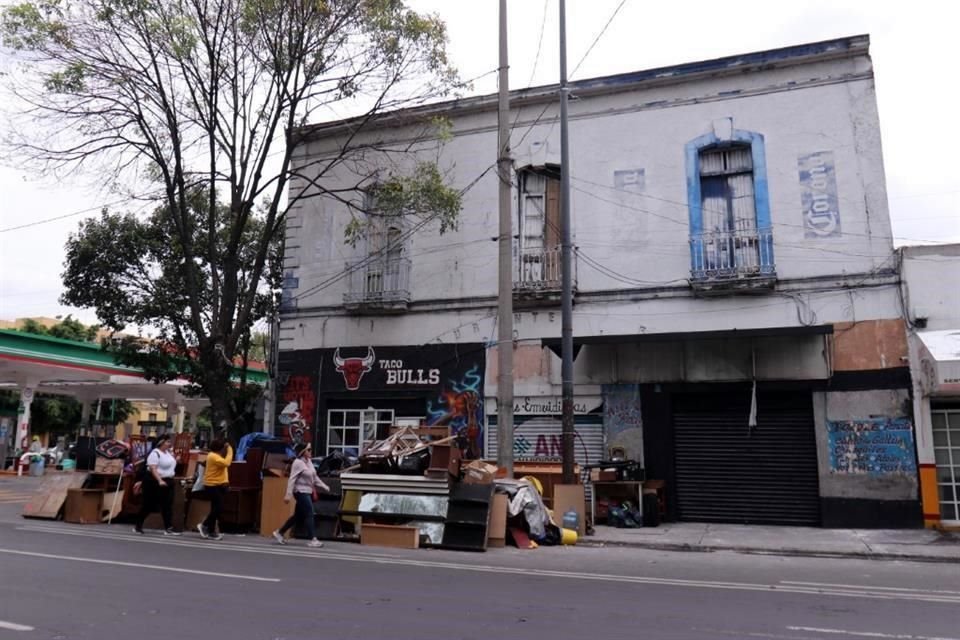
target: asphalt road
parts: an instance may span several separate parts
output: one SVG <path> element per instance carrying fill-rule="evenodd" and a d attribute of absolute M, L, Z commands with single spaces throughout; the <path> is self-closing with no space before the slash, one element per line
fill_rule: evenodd
<path fill-rule="evenodd" d="M 484 554 L 431 551 L 395 551 L 335 543 L 319 550 L 307 550 L 301 543 L 279 548 L 256 536 L 229 536 L 222 542 L 204 541 L 194 534 L 171 540 L 158 535 L 134 536 L 126 526 L 79 526 L 11 517 L 10 509 L 0 509 L 0 638 L 119 639 L 169 640 L 213 637 L 262 640 L 310 638 L 488 640 L 494 638 L 694 640 L 719 639 L 822 640 L 960 640 L 960 565 L 755 556 L 732 553 L 679 553 L 631 549 L 557 548 L 492 550 Z"/>

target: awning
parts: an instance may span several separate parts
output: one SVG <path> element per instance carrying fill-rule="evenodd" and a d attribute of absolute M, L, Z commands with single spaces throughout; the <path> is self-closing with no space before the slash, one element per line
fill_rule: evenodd
<path fill-rule="evenodd" d="M 923 347 L 921 355 L 921 369 L 924 380 L 931 393 L 944 394 L 960 394 L 960 329 L 956 330 L 918 331 L 917 335 L 921 340 Z"/>

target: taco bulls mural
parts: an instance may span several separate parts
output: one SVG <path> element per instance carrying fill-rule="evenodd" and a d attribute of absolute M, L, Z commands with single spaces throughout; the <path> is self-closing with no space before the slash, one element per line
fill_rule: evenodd
<path fill-rule="evenodd" d="M 336 367 L 336 371 L 340 372 L 343 376 L 346 387 L 349 391 L 354 391 L 358 390 L 361 381 L 365 373 L 371 371 L 376 359 L 374 350 L 370 346 L 367 349 L 367 355 L 361 358 L 355 357 L 345 358 L 341 357 L 339 348 L 335 350 L 333 360 Z"/>
<path fill-rule="evenodd" d="M 483 343 L 450 345 L 400 346 L 360 345 L 280 353 L 280 377 L 283 401 L 301 400 L 299 416 L 316 435 L 316 441 L 324 445 L 328 411 L 349 408 L 392 409 L 394 417 L 419 418 L 431 426 L 447 426 L 465 438 L 463 455 L 474 458 L 483 456 L 483 397 L 485 362 L 485 349 Z M 282 414 L 278 407 L 278 420 L 288 420 Z M 302 401 L 306 401 L 311 411 L 306 411 Z"/>

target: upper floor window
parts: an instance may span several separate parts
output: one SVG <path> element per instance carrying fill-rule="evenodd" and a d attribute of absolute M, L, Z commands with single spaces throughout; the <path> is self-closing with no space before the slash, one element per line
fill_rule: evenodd
<path fill-rule="evenodd" d="M 541 168 L 531 168 L 520 171 L 518 175 L 520 188 L 520 203 L 519 233 L 521 249 L 534 251 L 545 249 L 554 249 L 560 246 L 560 171 L 558 167 L 549 166 Z"/>
<path fill-rule="evenodd" d="M 411 263 L 406 254 L 408 234 L 403 216 L 394 214 L 386 214 L 379 210 L 374 195 L 369 192 L 366 197 L 366 212 L 367 222 L 362 246 L 365 250 L 365 256 L 352 259 L 347 264 L 349 279 L 344 298 L 348 305 L 366 306 L 387 304 L 394 310 L 403 310 L 410 299 L 409 283 Z"/>
<path fill-rule="evenodd" d="M 695 284 L 699 281 L 727 281 L 761 277 L 769 280 L 775 273 L 763 136 L 756 133 L 732 130 L 731 140 L 721 140 L 712 132 L 687 144 L 688 193 L 690 213 L 691 274 Z"/>
<path fill-rule="evenodd" d="M 560 167 L 553 164 L 541 167 L 529 167 L 518 172 L 519 200 L 517 274 L 516 286 L 520 289 L 549 289 L 559 285 L 561 240 L 560 217 Z"/>

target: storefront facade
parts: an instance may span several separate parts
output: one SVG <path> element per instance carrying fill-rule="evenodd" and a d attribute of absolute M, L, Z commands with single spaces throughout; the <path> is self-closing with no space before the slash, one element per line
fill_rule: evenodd
<path fill-rule="evenodd" d="M 483 344 L 460 344 L 405 347 L 372 346 L 332 348 L 282 352 L 280 356 L 279 399 L 276 427 L 278 434 L 292 428 L 282 413 L 297 411 L 303 422 L 304 437 L 313 442 L 317 455 L 341 452 L 356 455 L 365 443 L 388 437 L 391 426 L 447 426 L 466 439 L 464 455 L 475 459 L 483 456 L 484 438 L 483 388 L 485 361 Z"/>

